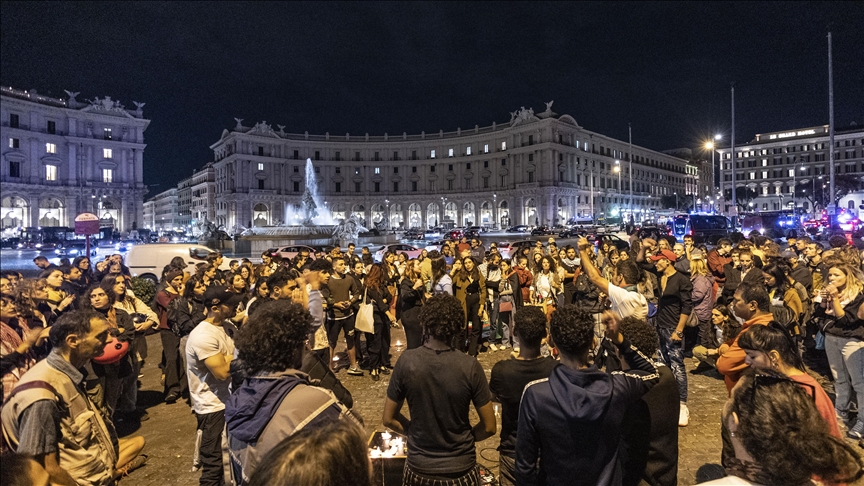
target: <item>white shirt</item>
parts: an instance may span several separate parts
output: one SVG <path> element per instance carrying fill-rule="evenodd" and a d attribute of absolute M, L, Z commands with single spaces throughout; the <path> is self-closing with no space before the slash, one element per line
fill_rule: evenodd
<path fill-rule="evenodd" d="M 224 410 L 226 401 L 230 395 L 230 380 L 218 380 L 212 373 L 204 362 L 207 358 L 220 354 L 234 356 L 234 342 L 226 333 L 222 326 L 216 326 L 204 320 L 189 335 L 186 347 L 187 374 L 189 385 L 189 390 L 193 411 L 199 414 L 205 414 Z"/>
<path fill-rule="evenodd" d="M 608 289 L 608 295 L 611 302 L 611 310 L 617 314 L 622 319 L 626 317 L 634 317 L 641 320 L 646 319 L 648 314 L 648 304 L 645 296 L 637 292 L 630 292 L 609 282 Z"/>
<path fill-rule="evenodd" d="M 735 476 L 726 476 L 718 479 L 702 483 L 699 485 L 736 486 L 760 486 L 756 483 L 753 483 L 745 479 L 740 478 Z"/>

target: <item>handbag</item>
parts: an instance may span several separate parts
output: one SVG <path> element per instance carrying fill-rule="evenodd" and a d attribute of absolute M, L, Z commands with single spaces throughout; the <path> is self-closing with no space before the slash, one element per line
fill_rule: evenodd
<path fill-rule="evenodd" d="M 374 333 L 374 309 L 372 304 L 366 302 L 366 298 L 368 289 L 364 291 L 364 296 L 358 308 L 355 323 L 355 329 L 367 333 Z"/>
<path fill-rule="evenodd" d="M 511 301 L 507 301 L 501 300 L 499 303 L 499 312 L 512 312 L 513 308 L 513 302 Z"/>
<path fill-rule="evenodd" d="M 685 324 L 686 327 L 698 327 L 699 323 L 698 317 L 696 315 L 695 310 L 690 312 L 692 313 L 689 315 L 687 320 Z"/>

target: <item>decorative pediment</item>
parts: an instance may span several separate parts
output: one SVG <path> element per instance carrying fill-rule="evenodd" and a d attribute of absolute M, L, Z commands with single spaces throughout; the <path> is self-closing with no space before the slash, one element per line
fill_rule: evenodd
<path fill-rule="evenodd" d="M 51 165 L 58 166 L 62 164 L 63 160 L 55 155 L 51 154 L 43 156 L 40 160 L 44 165 Z"/>
<path fill-rule="evenodd" d="M 492 174 L 490 170 L 486 169 L 485 169 L 480 173 L 481 177 L 490 177 Z"/>
<path fill-rule="evenodd" d="M 268 174 L 264 171 L 257 171 L 254 175 L 256 179 L 263 180 L 267 179 L 268 178 Z"/>
<path fill-rule="evenodd" d="M 363 176 L 358 174 L 359 175 L 355 175 L 352 179 L 355 183 L 363 182 Z"/>
<path fill-rule="evenodd" d="M 4 158 L 11 161 L 17 161 L 22 162 L 26 160 L 25 154 L 21 151 L 17 149 L 13 149 L 8 151 L 3 154 Z"/>
<path fill-rule="evenodd" d="M 409 178 L 410 181 L 418 181 L 421 179 L 419 175 L 415 174 L 412 174 Z"/>
<path fill-rule="evenodd" d="M 341 175 L 337 175 L 332 178 L 332 180 L 333 182 L 340 183 L 344 181 L 344 179 Z"/>
<path fill-rule="evenodd" d="M 447 174 L 446 177 L 447 180 L 454 180 L 456 179 L 456 175 L 453 173 L 451 172 Z"/>
<path fill-rule="evenodd" d="M 101 169 L 115 169 L 118 167 L 116 162 L 114 160 L 110 159 L 102 159 L 97 162 L 97 166 Z"/>
<path fill-rule="evenodd" d="M 402 180 L 401 176 L 397 175 L 393 175 L 391 178 L 391 181 L 394 182 L 401 182 Z"/>
<path fill-rule="evenodd" d="M 473 178 L 474 173 L 470 171 L 466 171 L 463 175 L 463 178 L 468 179 Z"/>
<path fill-rule="evenodd" d="M 504 168 L 501 168 L 498 172 L 499 175 L 501 176 L 505 176 L 509 174 L 509 173 L 508 169 Z"/>

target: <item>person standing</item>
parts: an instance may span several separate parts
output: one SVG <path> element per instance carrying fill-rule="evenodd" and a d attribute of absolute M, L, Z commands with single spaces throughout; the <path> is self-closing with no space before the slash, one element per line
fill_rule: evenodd
<path fill-rule="evenodd" d="M 197 429 L 201 432 L 199 451 L 202 472 L 199 482 L 201 486 L 224 486 L 222 454 L 222 434 L 225 424 L 225 404 L 230 394 L 230 365 L 234 355 L 234 344 L 223 327 L 224 322 L 234 316 L 242 296 L 228 291 L 224 286 L 212 286 L 206 290 L 202 298 L 207 309 L 207 318 L 191 331 L 185 351 L 190 397 L 193 411 L 197 419 Z"/>
<path fill-rule="evenodd" d="M 456 291 L 455 295 L 462 305 L 464 314 L 463 315 L 466 319 L 464 327 L 466 334 L 460 341 L 461 348 L 467 340 L 467 346 L 465 350 L 470 355 L 476 357 L 482 344 L 482 316 L 485 309 L 485 298 L 486 292 L 485 279 L 478 269 L 472 257 L 465 255 L 458 264 L 454 262 L 453 271 L 455 275 L 454 284 Z"/>
<path fill-rule="evenodd" d="M 413 349 L 422 345 L 422 330 L 419 319 L 419 314 L 426 296 L 426 288 L 421 275 L 421 266 L 417 259 L 413 259 L 407 262 L 404 277 L 400 284 L 401 320 L 405 331 L 407 343 L 407 349 Z"/>
<path fill-rule="evenodd" d="M 420 314 L 421 325 L 428 339 L 421 347 L 405 351 L 398 360 L 388 387 L 383 414 L 383 425 L 408 437 L 408 456 L 405 464 L 403 485 L 418 486 L 433 484 L 443 486 L 480 485 L 479 469 L 476 462 L 475 443 L 492 436 L 497 429 L 488 384 L 482 367 L 476 359 L 455 351 L 451 344 L 460 332 L 464 317 L 460 302 L 450 295 L 436 295 L 427 300 Z M 481 420 L 472 427 L 469 421 L 469 407 L 472 403 Z M 400 411 L 406 400 L 411 418 L 405 417 Z"/>
<path fill-rule="evenodd" d="M 171 330 L 171 325 L 168 320 L 168 310 L 173 300 L 179 297 L 183 287 L 183 272 L 172 268 L 166 273 L 166 287 L 156 295 L 156 299 L 159 315 L 159 331 L 163 349 L 163 357 L 164 365 L 163 370 L 165 378 L 164 383 L 165 402 L 169 404 L 175 403 L 182 395 L 188 391 L 188 385 L 179 355 L 186 351 L 179 348 L 181 338 Z M 206 285 L 207 279 L 201 278 Z"/>
<path fill-rule="evenodd" d="M 362 289 L 353 277 L 346 275 L 347 268 L 345 260 L 341 257 L 334 257 L 332 261 L 332 274 L 327 283 L 332 304 L 328 310 L 327 331 L 330 350 L 330 362 L 332 363 L 336 353 L 336 348 L 340 331 L 344 333 L 350 365 L 347 374 L 357 376 L 363 376 L 362 370 L 358 367 L 355 348 L 356 341 L 355 324 L 356 317 L 353 308 L 363 297 Z"/>
<path fill-rule="evenodd" d="M 389 341 L 389 327 L 391 322 L 395 321 L 390 310 L 390 304 L 393 298 L 387 287 L 384 265 L 379 263 L 371 266 L 365 280 L 366 290 L 366 303 L 373 304 L 373 333 L 366 333 L 367 351 L 369 357 L 370 373 L 373 381 L 380 381 L 380 373 L 389 374 L 390 370 L 385 365 L 388 350 L 385 343 Z"/>
<path fill-rule="evenodd" d="M 554 358 L 541 356 L 541 342 L 546 336 L 546 316 L 538 306 L 526 306 L 515 311 L 515 319 L 514 336 L 518 336 L 521 346 L 520 355 L 497 362 L 492 369 L 489 387 L 494 401 L 502 404 L 500 444 L 498 448 L 499 454 L 499 483 L 503 486 L 512 486 L 516 484 L 515 471 L 517 432 L 519 406 L 523 391 L 528 384 L 536 380 L 548 378 L 553 369 L 560 364 Z"/>
<path fill-rule="evenodd" d="M 686 368 L 684 364 L 683 347 L 684 330 L 689 316 L 693 311 L 692 298 L 693 287 L 689 279 L 675 270 L 674 263 L 677 257 L 671 250 L 661 250 L 658 254 L 650 256 L 649 259 L 655 263 L 655 267 L 660 276 L 660 294 L 655 322 L 660 340 L 660 350 L 664 363 L 674 372 L 678 386 L 680 403 L 679 426 L 687 426 L 689 422 L 689 410 L 687 406 L 688 393 Z"/>

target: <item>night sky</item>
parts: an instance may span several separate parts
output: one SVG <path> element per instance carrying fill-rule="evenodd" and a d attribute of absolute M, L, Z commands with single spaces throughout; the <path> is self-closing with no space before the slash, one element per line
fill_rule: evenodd
<path fill-rule="evenodd" d="M 294 133 L 376 135 L 446 131 L 509 121 L 509 112 L 524 106 L 543 112 L 545 101 L 554 100 L 554 112 L 571 115 L 586 129 L 627 140 L 627 123 L 633 123 L 633 143 L 658 150 L 700 146 L 714 131 L 730 135 L 730 82 L 736 85 L 736 140 L 742 144 L 758 133 L 827 124 L 827 30 L 833 31 L 836 127 L 864 121 L 864 2 L 698 3 L 380 3 L 220 3 L 216 2 L 136 3 L 47 3 L 3 1 L 0 5 L 0 84 L 66 98 L 62 90 L 80 91 L 79 100 L 108 95 L 134 109 L 132 101 L 146 102 L 144 116 L 152 121 L 145 135 L 145 183 L 153 185 L 150 195 L 166 190 L 214 157 L 208 147 L 240 117 L 248 127 L 261 120 Z"/>

